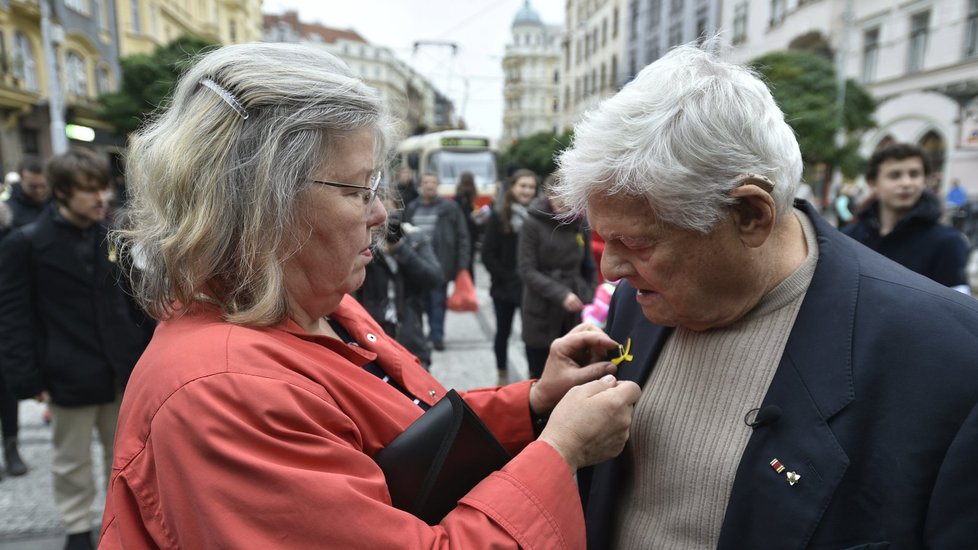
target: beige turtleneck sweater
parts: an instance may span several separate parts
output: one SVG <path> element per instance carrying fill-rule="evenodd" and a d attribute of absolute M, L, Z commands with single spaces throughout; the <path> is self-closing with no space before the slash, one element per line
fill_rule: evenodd
<path fill-rule="evenodd" d="M 615 549 L 703 549 L 716 547 L 736 471 L 752 430 L 743 420 L 749 410 L 760 406 L 783 354 L 785 345 L 815 270 L 818 254 L 814 228 L 806 215 L 795 212 L 802 225 L 808 248 L 806 260 L 786 279 L 764 296 L 754 309 L 731 326 L 697 333 L 677 327 L 663 348 L 635 410 L 630 440 L 625 450 L 631 466 L 618 506 Z"/>

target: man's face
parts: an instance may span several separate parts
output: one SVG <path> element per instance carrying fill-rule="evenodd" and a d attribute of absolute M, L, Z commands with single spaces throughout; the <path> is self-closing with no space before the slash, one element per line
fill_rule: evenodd
<path fill-rule="evenodd" d="M 406 185 L 412 182 L 412 170 L 408 167 L 402 167 L 398 173 L 398 183 L 402 186 Z"/>
<path fill-rule="evenodd" d="M 434 200 L 437 196 L 439 183 L 437 177 L 432 175 L 426 175 L 422 177 L 419 187 L 419 193 L 423 199 L 427 202 Z"/>
<path fill-rule="evenodd" d="M 71 196 L 66 198 L 62 198 L 59 204 L 59 211 L 63 217 L 75 226 L 84 228 L 103 222 L 107 214 L 108 204 L 110 193 L 108 186 L 97 180 L 83 176 L 79 176 L 77 185 L 73 188 Z"/>
<path fill-rule="evenodd" d="M 910 211 L 920 198 L 926 187 L 926 180 L 923 162 L 919 157 L 911 157 L 900 160 L 889 159 L 880 164 L 876 180 L 867 182 L 875 193 L 882 207 L 887 209 L 897 214 L 904 214 Z"/>
<path fill-rule="evenodd" d="M 664 326 L 679 326 L 698 331 L 729 325 L 741 317 L 754 306 L 756 294 L 751 291 L 751 260 L 748 250 L 740 240 L 735 222 L 728 216 L 710 234 L 704 235 L 658 223 L 649 204 L 644 199 L 632 197 L 606 197 L 594 196 L 588 202 L 588 219 L 592 227 L 606 242 L 600 265 L 602 272 L 608 280 L 625 279 L 638 291 L 637 298 L 645 316 L 653 323 Z"/>
<path fill-rule="evenodd" d="M 50 197 L 50 187 L 45 178 L 43 173 L 32 172 L 27 170 L 21 171 L 21 180 L 20 185 L 23 192 L 27 196 L 36 204 L 44 204 Z"/>

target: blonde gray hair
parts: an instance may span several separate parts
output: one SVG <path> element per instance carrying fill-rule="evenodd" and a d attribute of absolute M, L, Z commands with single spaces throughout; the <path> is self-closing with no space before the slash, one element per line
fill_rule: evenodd
<path fill-rule="evenodd" d="M 295 218 L 297 198 L 315 172 L 330 166 L 330 144 L 358 130 L 374 130 L 376 165 L 382 166 L 391 142 L 391 123 L 379 94 L 354 76 L 343 62 L 318 48 L 289 44 L 262 43 L 227 46 L 204 55 L 181 77 L 169 106 L 132 137 L 127 162 L 130 225 L 114 235 L 138 269 L 131 269 L 136 297 L 153 317 L 164 320 L 200 301 L 217 302 L 230 323 L 264 327 L 281 321 L 288 314 L 282 262 L 304 241 Z M 207 79 L 229 93 L 248 114 L 243 117 L 223 96 L 201 82 Z"/>
<path fill-rule="evenodd" d="M 573 209 L 568 215 L 585 212 L 588 198 L 596 193 L 646 199 L 660 222 L 705 234 L 713 229 L 733 202 L 729 192 L 743 181 L 743 174 L 757 174 L 773 182 L 773 196 L 779 216 L 791 211 L 792 200 L 801 178 L 802 160 L 797 141 L 765 83 L 746 67 L 724 62 L 710 51 L 715 45 L 715 38 L 698 47 L 687 45 L 678 47 L 644 69 L 616 95 L 601 104 L 577 125 L 572 146 L 562 153 L 558 161 L 560 178 L 554 193 Z"/>

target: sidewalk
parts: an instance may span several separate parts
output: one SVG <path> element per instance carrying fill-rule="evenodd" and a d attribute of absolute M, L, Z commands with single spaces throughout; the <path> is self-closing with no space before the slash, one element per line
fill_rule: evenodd
<path fill-rule="evenodd" d="M 51 463 L 51 430 L 42 421 L 43 405 L 32 401 L 22 401 L 20 405 L 20 431 L 21 453 L 31 469 L 27 475 L 19 477 L 4 476 L 0 484 L 0 550 L 57 550 L 63 547 L 65 535 L 54 504 L 50 471 Z M 491 299 L 488 293 L 489 276 L 480 263 L 476 268 L 476 287 L 481 309 L 475 313 L 448 313 L 446 320 L 446 350 L 441 352 L 434 351 L 431 372 L 444 386 L 461 390 L 496 384 L 495 360 L 492 345 L 495 322 Z M 515 381 L 527 378 L 527 368 L 521 337 L 521 324 L 517 315 L 511 337 L 509 355 L 511 380 Z M 93 446 L 96 475 L 101 478 L 101 454 L 96 442 Z M 95 507 L 100 517 L 104 502 L 104 491 L 99 491 Z"/>

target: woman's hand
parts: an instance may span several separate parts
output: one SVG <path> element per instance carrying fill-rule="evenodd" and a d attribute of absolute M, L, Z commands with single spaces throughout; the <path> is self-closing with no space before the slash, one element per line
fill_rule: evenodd
<path fill-rule="evenodd" d="M 546 417 L 570 388 L 598 379 L 604 375 L 616 373 L 617 367 L 604 359 L 608 350 L 617 348 L 618 344 L 597 327 L 587 323 L 582 323 L 551 344 L 550 351 L 544 371 L 539 381 L 532 386 L 529 395 L 530 406 L 535 414 Z"/>
<path fill-rule="evenodd" d="M 576 313 L 582 311 L 584 305 L 581 300 L 575 293 L 571 292 L 564 299 L 562 304 L 565 311 L 572 313 Z"/>
<path fill-rule="evenodd" d="M 598 380 L 570 389 L 554 409 L 549 421 L 539 438 L 552 446 L 564 459 L 573 471 L 618 456 L 628 439 L 634 406 L 641 394 L 640 386 L 630 381 L 617 381 L 612 375 L 607 375 Z"/>

